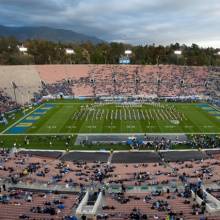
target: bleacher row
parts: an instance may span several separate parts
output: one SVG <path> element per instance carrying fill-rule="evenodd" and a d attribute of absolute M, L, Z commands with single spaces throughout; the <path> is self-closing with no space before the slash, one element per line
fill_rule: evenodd
<path fill-rule="evenodd" d="M 219 170 L 220 160 L 220 155 L 218 151 L 202 153 L 198 153 L 186 152 L 186 156 L 181 155 L 186 161 L 175 161 L 169 162 L 168 159 L 172 159 L 173 155 L 164 154 L 165 161 L 158 158 L 153 152 L 148 154 L 143 152 L 137 153 L 118 153 L 119 157 L 114 159 L 114 154 L 112 160 L 112 164 L 108 159 L 108 155 L 101 153 L 70 153 L 67 158 L 61 154 L 38 152 L 23 152 L 13 153 L 8 150 L 0 150 L 0 206 L 1 212 L 0 219 L 70 219 L 80 201 L 82 194 L 81 190 L 76 193 L 72 192 L 67 193 L 65 190 L 70 190 L 74 187 L 81 189 L 88 187 L 95 187 L 101 190 L 111 187 L 122 187 L 122 192 L 110 192 L 106 191 L 105 200 L 103 204 L 103 212 L 97 219 L 166 219 L 167 214 L 174 215 L 175 219 L 194 220 L 207 219 L 220 219 L 219 213 L 215 213 L 211 214 L 202 209 L 186 192 L 179 189 L 179 185 L 183 188 L 186 183 L 195 184 L 200 180 L 214 195 L 219 196 L 219 192 L 211 186 L 220 184 L 220 175 Z M 44 186 L 47 192 L 34 189 L 29 186 L 40 186 Z M 139 187 L 145 190 L 134 193 L 131 187 Z M 30 187 L 25 190 L 18 187 L 22 184 Z M 117 159 L 120 157 L 125 159 L 123 163 Z M 5 182 L 14 184 L 8 188 L 8 184 L 4 185 Z M 166 186 L 169 190 L 163 191 L 162 186 Z M 57 190 L 62 188 L 65 189 L 62 193 Z M 132 161 L 126 158 L 137 158 Z M 146 190 L 149 188 L 154 188 L 154 190 Z M 177 156 L 175 154 L 175 158 L 181 158 Z M 54 188 L 53 192 L 49 189 Z"/>
<path fill-rule="evenodd" d="M 39 66 L 30 65 L 28 66 L 0 66 L 0 91 L 4 96 L 9 97 L 13 100 L 15 99 L 14 90 L 15 88 L 18 103 L 22 104 L 34 98 L 38 99 L 43 96 L 63 94 L 64 95 L 93 97 L 102 96 L 136 95 L 149 96 L 181 96 L 208 95 L 219 98 L 220 92 L 219 82 L 220 78 L 220 68 L 216 67 L 196 67 L 186 66 L 164 65 L 155 66 L 121 65 L 37 65 Z M 0 102 L 7 103 L 12 100 L 4 100 L 0 95 Z"/>

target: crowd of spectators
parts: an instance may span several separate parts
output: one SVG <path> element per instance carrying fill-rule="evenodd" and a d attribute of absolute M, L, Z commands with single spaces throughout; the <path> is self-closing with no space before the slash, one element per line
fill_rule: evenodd
<path fill-rule="evenodd" d="M 72 80 L 68 80 L 62 79 L 61 81 L 54 83 L 46 83 L 42 81 L 42 89 L 38 95 L 39 97 L 51 95 L 51 94 L 54 95 L 66 96 L 74 96 L 72 89 L 73 83 L 73 81 Z"/>
<path fill-rule="evenodd" d="M 197 149 L 214 149 L 219 147 L 220 145 L 220 136 L 218 135 L 209 135 L 205 134 L 197 135 L 191 134 L 193 135 L 188 135 L 188 139 L 187 137 L 186 140 L 180 140 L 178 136 L 176 136 L 174 140 L 170 138 L 157 136 L 149 136 L 145 135 L 143 139 L 138 139 L 134 138 L 131 142 L 129 142 L 130 146 L 135 149 L 152 149 L 156 151 L 163 150 L 170 150 L 175 149 L 176 146 L 184 146 L 188 146 L 188 148 Z"/>
<path fill-rule="evenodd" d="M 136 96 L 134 95 L 153 97 L 176 97 L 180 96 L 191 97 L 203 95 L 207 95 L 213 97 L 219 97 L 219 81 L 220 77 L 219 72 L 219 68 L 196 67 L 186 66 L 164 65 L 155 66 L 121 65 L 89 65 L 87 66 L 73 67 L 72 70 L 69 66 L 66 70 L 63 66 L 56 70 L 57 66 L 51 66 L 49 69 L 39 68 L 39 79 L 41 82 L 39 86 L 39 81 L 36 81 L 36 91 L 32 91 L 31 87 L 20 86 L 19 89 L 15 88 L 16 93 L 20 97 L 21 90 L 25 90 L 21 93 L 28 94 L 29 99 L 35 97 L 35 100 L 39 100 L 42 96 L 46 96 L 50 95 L 58 97 L 67 96 L 81 96 L 90 97 L 113 96 Z M 7 111 L 13 108 L 15 104 L 8 95 L 3 93 L 3 89 L 0 89 L 0 95 L 1 111 Z M 5 85 L 0 84 L 0 88 L 4 88 Z M 27 98 L 26 96 L 22 98 Z"/>
<path fill-rule="evenodd" d="M 203 95 L 206 91 L 206 82 L 208 74 L 208 69 L 203 67 L 191 67 L 187 66 L 183 67 L 170 65 L 150 66 L 134 66 L 100 65 L 96 65 L 98 66 L 93 66 L 89 73 L 90 85 L 94 87 L 94 96 L 101 96 L 105 95 L 110 96 L 130 96 L 134 95 L 151 96 L 155 95 L 165 97 L 190 96 Z"/>
<path fill-rule="evenodd" d="M 11 111 L 15 109 L 16 109 L 17 106 L 16 102 L 12 101 L 13 100 L 0 89 L 0 121 L 1 119 L 1 115 L 5 112 Z"/>
<path fill-rule="evenodd" d="M 207 81 L 207 86 L 206 84 L 207 90 L 206 95 L 207 95 L 213 98 L 219 98 L 220 96 L 220 68 L 218 67 L 209 67 L 209 73 Z"/>
<path fill-rule="evenodd" d="M 189 138 L 190 140 L 188 142 L 189 146 L 192 146 L 192 148 L 205 148 L 203 149 L 213 148 L 211 149 L 218 148 L 220 145 L 220 137 L 217 135 L 190 135 Z"/>
<path fill-rule="evenodd" d="M 114 164 L 96 161 L 92 162 L 80 161 L 71 162 L 53 158 L 39 156 L 35 156 L 31 154 L 15 153 L 9 150 L 0 150 L 0 174 L 2 183 L 0 189 L 0 207 L 3 213 L 7 213 L 10 208 L 14 208 L 11 214 L 11 219 L 17 219 L 13 216 L 18 215 L 22 219 L 37 219 L 38 215 L 46 217 L 54 215 L 54 219 L 65 219 L 73 213 L 74 207 L 76 208 L 80 201 L 81 193 L 71 193 L 51 192 L 52 188 L 69 190 L 76 189 L 81 192 L 87 188 L 95 188 L 104 192 L 105 200 L 103 207 L 104 214 L 99 214 L 98 219 L 180 219 L 188 220 L 191 219 L 214 219 L 207 212 L 205 204 L 206 200 L 204 195 L 201 190 L 202 185 L 208 184 L 210 192 L 212 191 L 212 184 L 220 182 L 219 166 L 220 162 L 217 157 L 203 160 L 179 162 L 170 162 L 131 164 Z M 9 187 L 8 183 L 18 186 L 20 184 L 27 185 L 44 185 L 48 191 L 46 192 L 27 190 L 20 190 Z M 197 195 L 203 199 L 204 203 L 198 205 L 191 197 L 191 189 Z M 132 193 L 131 188 L 132 187 L 141 187 L 149 190 L 141 192 Z M 114 186 L 119 188 L 120 192 L 112 192 L 107 190 Z"/>

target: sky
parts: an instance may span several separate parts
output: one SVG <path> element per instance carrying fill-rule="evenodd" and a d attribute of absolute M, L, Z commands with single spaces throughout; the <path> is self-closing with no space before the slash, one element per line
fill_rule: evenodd
<path fill-rule="evenodd" d="M 0 24 L 8 26 L 46 26 L 67 29 L 94 36 L 107 41 L 114 41 L 135 44 L 135 45 L 144 44 L 157 44 L 166 45 L 177 42 L 189 45 L 195 43 L 203 47 L 215 47 L 220 48 L 220 0 L 125 0 L 32 0 L 0 0 Z"/>

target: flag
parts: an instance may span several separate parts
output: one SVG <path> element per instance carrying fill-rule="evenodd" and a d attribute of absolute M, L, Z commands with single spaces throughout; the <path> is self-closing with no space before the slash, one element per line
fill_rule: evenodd
<path fill-rule="evenodd" d="M 15 84 L 16 83 L 12 81 L 12 83 L 13 89 L 17 89 L 19 87 Z"/>

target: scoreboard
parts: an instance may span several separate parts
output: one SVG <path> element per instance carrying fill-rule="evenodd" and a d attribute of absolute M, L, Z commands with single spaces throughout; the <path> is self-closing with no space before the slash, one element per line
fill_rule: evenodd
<path fill-rule="evenodd" d="M 119 59 L 119 64 L 130 64 L 131 63 L 130 58 L 126 57 L 123 57 Z"/>

